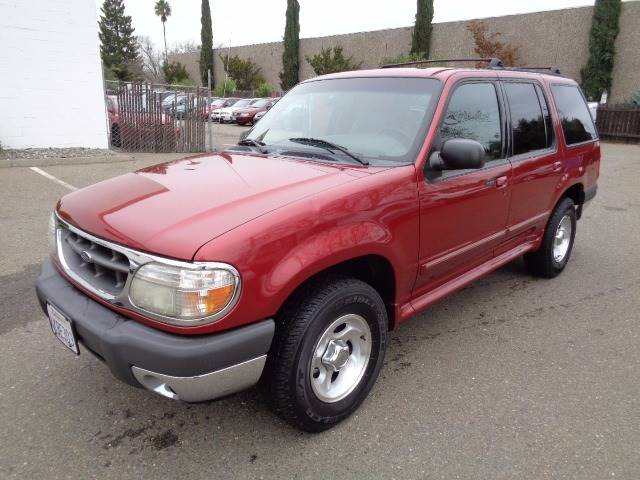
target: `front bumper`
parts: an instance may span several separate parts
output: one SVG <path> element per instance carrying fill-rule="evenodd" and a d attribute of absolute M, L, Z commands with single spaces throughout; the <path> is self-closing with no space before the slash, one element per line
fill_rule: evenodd
<path fill-rule="evenodd" d="M 146 388 L 166 397 L 194 402 L 218 398 L 254 385 L 259 380 L 274 333 L 274 320 L 266 320 L 219 334 L 193 336 L 175 335 L 148 327 L 115 312 L 90 298 L 78 290 L 61 275 L 49 260 L 44 261 L 36 286 L 37 295 L 44 312 L 48 301 L 72 322 L 79 343 L 106 363 L 115 377 L 133 386 Z"/>

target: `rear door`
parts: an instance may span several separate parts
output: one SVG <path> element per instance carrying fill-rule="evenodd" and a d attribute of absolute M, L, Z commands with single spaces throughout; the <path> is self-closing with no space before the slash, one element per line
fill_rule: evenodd
<path fill-rule="evenodd" d="M 594 189 L 599 175 L 600 155 L 600 149 L 597 132 L 592 118 L 589 113 L 585 98 L 576 84 L 555 83 L 550 86 L 559 117 L 564 139 L 564 162 L 567 167 L 569 174 L 580 176 L 584 174 L 585 193 L 595 193 Z"/>
<path fill-rule="evenodd" d="M 463 81 L 455 85 L 449 97 L 432 150 L 438 150 L 444 141 L 453 138 L 473 139 L 485 146 L 485 167 L 480 169 L 466 170 L 433 171 L 426 163 L 424 181 L 419 183 L 420 217 L 420 246 L 419 257 L 420 267 L 413 297 L 418 297 L 430 290 L 490 259 L 494 248 L 503 237 L 506 226 L 509 203 L 509 183 L 511 166 L 506 158 L 505 129 L 505 115 L 497 82 L 490 79 Z"/>
<path fill-rule="evenodd" d="M 502 86 L 507 103 L 510 132 L 509 159 L 513 167 L 511 183 L 511 199 L 505 239 L 497 250 L 496 255 L 504 252 L 523 242 L 536 237 L 545 226 L 549 212 L 549 204 L 564 172 L 560 157 L 547 97 L 542 84 L 534 80 L 515 79 L 501 81 Z"/>

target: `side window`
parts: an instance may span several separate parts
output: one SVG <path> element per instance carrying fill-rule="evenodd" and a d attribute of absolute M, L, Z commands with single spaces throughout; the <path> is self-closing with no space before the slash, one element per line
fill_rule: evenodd
<path fill-rule="evenodd" d="M 544 149 L 548 147 L 546 129 L 542 109 L 533 83 L 525 83 L 505 82 L 504 86 L 509 104 L 511 116 L 511 126 L 513 134 L 513 155 L 519 155 L 538 150 Z"/>
<path fill-rule="evenodd" d="M 502 148 L 500 113 L 495 86 L 488 82 L 463 84 L 455 89 L 449 101 L 443 122 L 440 128 L 439 137 L 442 142 L 454 138 L 460 138 L 476 140 L 484 146 L 485 152 L 485 162 L 501 158 Z"/>
<path fill-rule="evenodd" d="M 577 86 L 571 85 L 552 85 L 551 89 L 553 94 L 560 118 L 566 144 L 570 145 L 592 140 L 597 138 L 596 130 L 585 100 Z"/>

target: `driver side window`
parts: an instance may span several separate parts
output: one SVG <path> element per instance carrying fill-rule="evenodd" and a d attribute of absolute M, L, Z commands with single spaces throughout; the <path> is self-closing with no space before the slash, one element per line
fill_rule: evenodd
<path fill-rule="evenodd" d="M 489 164 L 493 160 L 499 160 L 502 156 L 502 142 L 500 113 L 496 89 L 493 83 L 487 82 L 464 83 L 455 89 L 449 101 L 439 133 L 440 142 L 455 138 L 469 139 L 477 141 L 485 148 L 485 164 Z"/>

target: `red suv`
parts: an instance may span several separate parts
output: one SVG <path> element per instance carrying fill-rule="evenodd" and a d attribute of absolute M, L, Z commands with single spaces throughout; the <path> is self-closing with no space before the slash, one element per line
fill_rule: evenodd
<path fill-rule="evenodd" d="M 595 196 L 600 162 L 599 140 L 579 85 L 559 75 L 496 68 L 458 69 L 437 67 L 385 69 L 339 73 L 309 80 L 295 87 L 231 150 L 149 167 L 65 195 L 56 206 L 50 222 L 51 258 L 44 261 L 36 292 L 55 334 L 72 352 L 93 352 L 120 380 L 173 399 L 195 402 L 223 396 L 259 383 L 277 414 L 306 431 L 321 431 L 352 414 L 370 391 L 383 365 L 390 330 L 442 298 L 520 256 L 534 275 L 550 278 L 562 272 L 570 258 L 577 224 L 586 203 Z"/>

